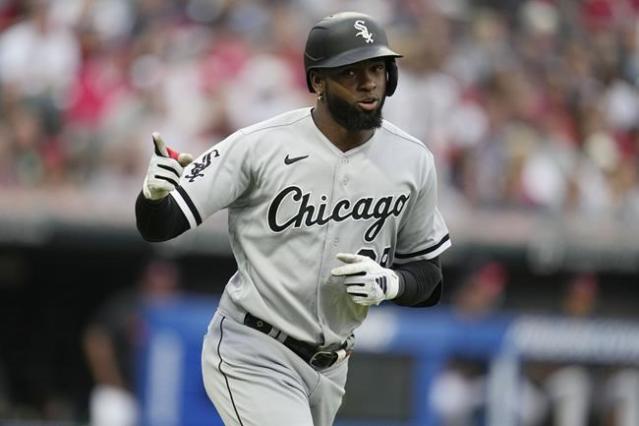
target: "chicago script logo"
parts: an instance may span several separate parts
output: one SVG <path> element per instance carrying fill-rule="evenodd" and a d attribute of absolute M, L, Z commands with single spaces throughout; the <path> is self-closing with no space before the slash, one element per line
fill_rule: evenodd
<path fill-rule="evenodd" d="M 217 158 L 220 155 L 217 149 L 214 149 L 203 157 L 201 162 L 194 162 L 191 169 L 190 174 L 184 177 L 189 180 L 190 183 L 194 182 L 196 178 L 204 176 L 203 170 L 210 166 L 211 162 L 211 155 L 213 155 L 213 158 Z"/>
<path fill-rule="evenodd" d="M 372 33 L 370 33 L 366 25 L 365 26 L 365 21 L 361 20 L 357 20 L 354 24 L 354 28 L 358 30 L 360 30 L 356 33 L 355 37 L 360 36 L 365 39 L 365 40 L 367 44 L 372 43 L 374 42 Z"/>
<path fill-rule="evenodd" d="M 278 193 L 273 200 L 268 211 L 268 223 L 271 230 L 275 232 L 281 232 L 290 227 L 299 228 L 303 226 L 310 227 L 316 225 L 324 225 L 330 221 L 341 222 L 348 219 L 355 220 L 364 220 L 375 219 L 365 232 L 364 239 L 368 242 L 374 241 L 388 218 L 392 216 L 398 217 L 408 202 L 411 194 L 402 194 L 398 196 L 390 195 L 376 199 L 371 197 L 361 198 L 355 201 L 344 199 L 337 201 L 332 207 L 328 207 L 326 195 L 322 195 L 319 205 L 310 204 L 310 193 L 303 193 L 302 189 L 296 186 L 289 186 Z M 291 202 L 298 208 L 293 214 L 283 220 L 278 218 L 279 209 L 285 201 Z"/>

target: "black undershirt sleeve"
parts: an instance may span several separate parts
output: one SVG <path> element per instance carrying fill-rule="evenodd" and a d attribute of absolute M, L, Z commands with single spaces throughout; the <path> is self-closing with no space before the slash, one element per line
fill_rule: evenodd
<path fill-rule="evenodd" d="M 159 242 L 169 240 L 181 234 L 190 228 L 188 221 L 171 195 L 156 201 L 146 199 L 141 191 L 137 198 L 135 208 L 137 229 L 145 240 L 151 242 Z"/>
<path fill-rule="evenodd" d="M 417 261 L 397 266 L 393 270 L 398 274 L 400 285 L 398 296 L 392 301 L 398 305 L 413 307 L 426 307 L 435 305 L 439 302 L 442 293 L 443 277 L 439 257 L 433 259 Z"/>

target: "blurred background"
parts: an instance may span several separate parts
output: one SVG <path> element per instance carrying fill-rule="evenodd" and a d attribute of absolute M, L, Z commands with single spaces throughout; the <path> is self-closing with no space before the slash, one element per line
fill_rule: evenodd
<path fill-rule="evenodd" d="M 443 304 L 424 311 L 376 308 L 362 330 L 352 362 L 347 397 L 337 422 L 342 425 L 572 425 L 638 426 L 639 418 L 639 0 L 389 0 L 385 1 L 237 0 L 0 0 L 0 425 L 149 425 L 216 424 L 198 380 L 198 346 L 219 295 L 235 267 L 226 234 L 226 214 L 218 213 L 200 228 L 165 244 L 146 244 L 135 231 L 133 209 L 151 152 L 151 132 L 157 129 L 174 148 L 197 154 L 235 130 L 284 111 L 314 103 L 305 86 L 302 53 L 309 26 L 332 11 L 357 10 L 371 14 L 386 25 L 393 48 L 402 53 L 398 91 L 386 102 L 385 117 L 420 139 L 436 154 L 441 209 L 449 226 L 454 246 L 443 255 L 445 287 Z"/>

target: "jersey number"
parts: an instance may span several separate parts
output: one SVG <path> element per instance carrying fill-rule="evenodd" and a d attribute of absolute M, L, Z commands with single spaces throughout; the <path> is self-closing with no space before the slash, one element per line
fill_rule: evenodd
<path fill-rule="evenodd" d="M 374 248 L 363 248 L 359 250 L 357 254 L 360 255 L 365 256 L 370 258 L 381 265 L 381 266 L 385 268 L 389 266 L 389 254 L 391 249 L 390 245 L 384 248 L 384 249 L 380 258 L 378 260 L 378 255 Z"/>

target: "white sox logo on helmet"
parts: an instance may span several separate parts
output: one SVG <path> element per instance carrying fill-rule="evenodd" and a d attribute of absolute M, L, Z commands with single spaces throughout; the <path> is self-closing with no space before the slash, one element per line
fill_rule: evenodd
<path fill-rule="evenodd" d="M 372 43 L 374 42 L 372 33 L 370 33 L 366 25 L 365 26 L 365 21 L 361 20 L 357 20 L 354 24 L 354 28 L 358 30 L 359 30 L 355 35 L 355 37 L 360 36 L 365 39 L 366 43 Z"/>

